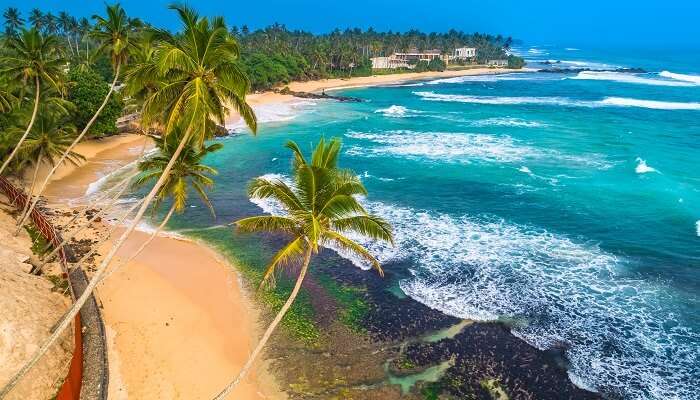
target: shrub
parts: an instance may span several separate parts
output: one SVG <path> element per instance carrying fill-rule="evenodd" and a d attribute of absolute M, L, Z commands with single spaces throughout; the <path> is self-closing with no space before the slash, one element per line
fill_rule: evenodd
<path fill-rule="evenodd" d="M 71 70 L 69 74 L 69 83 L 68 98 L 76 107 L 76 111 L 74 115 L 73 122 L 78 129 L 82 129 L 89 121 L 100 106 L 109 90 L 109 85 L 100 74 L 92 70 L 83 71 L 75 70 Z M 117 119 L 121 114 L 124 106 L 119 93 L 113 93 L 108 102 L 90 129 L 88 135 L 95 137 L 99 137 L 115 133 L 117 129 L 116 124 Z"/>

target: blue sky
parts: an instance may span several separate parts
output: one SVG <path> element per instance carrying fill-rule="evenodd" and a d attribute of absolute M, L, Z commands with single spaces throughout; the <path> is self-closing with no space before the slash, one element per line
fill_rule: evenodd
<path fill-rule="evenodd" d="M 477 31 L 510 35 L 532 44 L 591 45 L 621 46 L 639 48 L 647 46 L 700 47 L 700 0 L 661 1 L 603 0 L 574 1 L 568 0 L 496 0 L 432 0 L 358 0 L 348 1 L 276 0 L 254 1 L 208 0 L 187 2 L 206 15 L 224 15 L 230 24 L 247 24 L 254 29 L 275 22 L 285 23 L 288 27 L 323 33 L 337 27 L 358 26 L 364 28 L 372 26 L 379 30 L 404 30 L 415 28 L 427 31 L 443 31 L 453 27 L 470 32 Z M 0 0 L 1 9 L 14 5 L 26 14 L 34 7 L 55 12 L 66 10 L 75 15 L 89 16 L 102 10 L 105 2 L 96 0 Z M 158 26 L 177 28 L 176 17 L 165 8 L 171 0 L 121 0 L 122 4 L 130 14 L 141 17 Z"/>

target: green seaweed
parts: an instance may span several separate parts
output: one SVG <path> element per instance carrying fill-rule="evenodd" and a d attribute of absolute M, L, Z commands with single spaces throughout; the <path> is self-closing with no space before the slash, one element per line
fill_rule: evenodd
<path fill-rule="evenodd" d="M 362 323 L 369 312 L 369 306 L 366 300 L 362 296 L 367 289 L 340 284 L 330 277 L 322 273 L 318 273 L 316 278 L 321 285 L 327 292 L 331 296 L 337 301 L 340 307 L 339 316 L 340 321 L 356 333 L 365 333 L 366 331 Z"/>

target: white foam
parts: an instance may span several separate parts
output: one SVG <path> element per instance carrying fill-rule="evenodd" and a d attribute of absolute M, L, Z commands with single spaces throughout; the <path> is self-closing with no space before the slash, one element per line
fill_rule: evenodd
<path fill-rule="evenodd" d="M 620 273 L 626 262 L 592 244 L 575 241 L 565 236 L 491 217 L 459 216 L 429 212 L 361 199 L 368 212 L 382 217 L 392 224 L 395 240 L 395 247 L 354 237 L 384 264 L 395 262 L 410 262 L 412 277 L 400 282 L 400 287 L 407 295 L 433 308 L 459 318 L 487 321 L 504 317 L 524 320 L 528 323 L 513 328 L 513 333 L 540 349 L 568 345 L 566 354 L 570 362 L 569 374 L 577 385 L 594 389 L 604 386 L 629 399 L 667 399 L 694 398 L 693 375 L 698 358 L 696 345 L 700 339 L 700 334 L 687 327 L 674 308 L 674 299 L 663 286 Z M 266 212 L 278 215 L 283 207 L 268 200 L 253 200 Z M 364 261 L 339 253 L 364 270 L 369 267 Z M 262 177 L 268 179 L 280 179 L 291 184 L 288 177 L 270 174 Z"/>
<path fill-rule="evenodd" d="M 635 160 L 639 163 L 638 164 L 635 169 L 636 174 L 642 174 L 654 172 L 658 172 L 657 170 L 647 165 L 646 161 L 644 159 L 638 158 Z"/>
<path fill-rule="evenodd" d="M 576 48 L 568 47 L 564 49 L 567 51 L 578 51 L 581 49 Z"/>
<path fill-rule="evenodd" d="M 471 126 L 476 127 L 486 127 L 490 126 L 503 127 L 536 128 L 546 127 L 548 125 L 540 122 L 524 120 L 519 118 L 505 117 L 494 117 L 496 118 L 491 118 L 474 121 L 470 123 Z"/>
<path fill-rule="evenodd" d="M 445 94 L 440 94 L 430 91 L 421 91 L 412 93 L 428 101 L 454 102 L 467 103 L 486 104 L 493 105 L 525 105 L 529 104 L 536 105 L 580 106 L 589 107 L 595 107 L 597 102 L 575 100 L 563 97 L 532 97 L 528 96 L 520 97 L 494 96 L 481 96 L 467 95 Z"/>
<path fill-rule="evenodd" d="M 517 170 L 519 171 L 528 174 L 532 174 L 532 171 L 526 166 L 522 166 Z"/>
<path fill-rule="evenodd" d="M 545 55 L 549 54 L 547 51 L 532 47 L 534 48 L 530 48 L 528 51 L 529 54 L 538 55 Z"/>
<path fill-rule="evenodd" d="M 700 220 L 696 221 L 696 232 L 698 237 L 700 237 Z"/>
<path fill-rule="evenodd" d="M 415 116 L 422 113 L 416 110 L 411 110 L 403 106 L 397 105 L 393 105 L 389 107 L 384 109 L 380 109 L 373 111 L 376 113 L 380 113 L 387 117 L 399 118 Z"/>
<path fill-rule="evenodd" d="M 631 98 L 607 97 L 599 103 L 611 106 L 630 107 L 634 107 L 654 109 L 665 110 L 700 110 L 700 103 L 694 102 L 671 102 L 648 100 L 635 99 Z"/>
<path fill-rule="evenodd" d="M 287 102 L 271 103 L 254 106 L 253 107 L 257 120 L 258 124 L 265 124 L 290 121 L 298 117 L 299 114 L 316 105 L 316 102 L 305 100 L 299 101 L 291 101 Z M 240 117 L 237 121 L 226 124 L 226 129 L 235 132 L 241 132 L 247 130 L 247 125 Z"/>
<path fill-rule="evenodd" d="M 588 100 L 579 100 L 563 97 L 531 97 L 527 96 L 519 97 L 489 96 L 456 95 L 454 94 L 440 94 L 430 91 L 412 92 L 427 101 L 451 102 L 496 105 L 542 105 L 576 107 L 607 107 L 611 106 L 622 107 L 634 107 L 664 110 L 700 110 L 700 103 L 692 102 L 671 102 L 628 98 L 612 97 L 607 97 L 600 101 Z"/>
<path fill-rule="evenodd" d="M 696 86 L 689 82 L 684 82 L 673 80 L 654 79 L 637 74 L 617 72 L 583 71 L 569 79 L 582 80 L 591 80 L 610 81 L 633 84 L 637 84 L 661 86 L 670 86 L 681 87 Z"/>
<path fill-rule="evenodd" d="M 668 71 L 663 71 L 658 75 L 664 77 L 681 81 L 690 82 L 700 85 L 700 75 L 693 75 L 673 73 Z"/>
<path fill-rule="evenodd" d="M 519 73 L 494 74 L 463 76 L 439 79 L 424 82 L 420 82 L 402 86 L 420 86 L 427 85 L 450 84 L 454 84 L 476 82 L 486 82 L 509 81 L 521 81 L 544 80 L 553 80 L 558 78 L 554 76 L 545 74 L 517 72 Z"/>
<path fill-rule="evenodd" d="M 378 133 L 349 131 L 345 136 L 349 138 L 371 142 L 372 146 L 352 146 L 347 150 L 347 154 L 366 157 L 379 156 L 398 156 L 402 157 L 463 163 L 480 162 L 505 163 L 513 163 L 536 159 L 543 162 L 552 161 L 560 163 L 583 165 L 589 167 L 604 169 L 611 167 L 602 156 L 595 154 L 583 156 L 566 155 L 554 150 L 538 148 L 518 141 L 506 135 L 497 135 L 466 133 L 440 132 L 420 132 L 408 130 L 395 130 Z"/>

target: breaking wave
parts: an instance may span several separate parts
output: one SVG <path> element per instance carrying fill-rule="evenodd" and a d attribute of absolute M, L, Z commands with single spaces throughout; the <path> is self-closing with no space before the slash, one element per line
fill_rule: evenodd
<path fill-rule="evenodd" d="M 419 132 L 407 130 L 397 130 L 378 133 L 373 133 L 349 131 L 345 136 L 352 139 L 372 142 L 373 146 L 352 146 L 346 152 L 351 155 L 364 156 L 388 155 L 414 158 L 466 163 L 475 162 L 516 163 L 525 160 L 537 159 L 543 162 L 552 161 L 570 164 L 579 164 L 595 168 L 606 169 L 612 166 L 601 156 L 596 154 L 584 156 L 567 155 L 551 149 L 542 149 L 523 143 L 508 136 L 501 136 L 485 134 L 434 132 Z"/>
<path fill-rule="evenodd" d="M 700 75 L 691 75 L 674 73 L 667 71 L 663 71 L 658 75 L 664 77 L 677 80 L 687 82 L 691 82 L 700 85 Z"/>
<path fill-rule="evenodd" d="M 609 97 L 599 102 L 604 105 L 626 107 L 634 107 L 664 110 L 700 110 L 700 103 L 694 102 L 671 102 L 648 100 L 635 99 L 631 98 Z"/>
<path fill-rule="evenodd" d="M 569 79 L 582 80 L 595 80 L 619 82 L 624 83 L 649 85 L 662 86 L 667 86 L 684 87 L 695 86 L 694 83 L 675 80 L 661 79 L 655 79 L 638 74 L 619 72 L 582 71 Z"/>
<path fill-rule="evenodd" d="M 653 172 L 658 172 L 655 168 L 648 166 L 645 160 L 640 158 L 635 159 L 638 163 L 638 164 L 635 168 L 635 172 L 638 174 L 643 174 Z"/>
<path fill-rule="evenodd" d="M 253 107 L 257 120 L 258 124 L 264 124 L 269 123 L 290 121 L 296 118 L 302 112 L 318 104 L 312 101 L 304 100 L 302 101 L 295 101 L 263 104 L 258 106 Z M 237 121 L 227 124 L 226 127 L 230 132 L 242 132 L 248 129 L 244 121 L 240 117 Z"/>
<path fill-rule="evenodd" d="M 416 116 L 422 112 L 415 110 L 409 109 L 403 106 L 393 105 L 384 109 L 380 109 L 373 111 L 376 113 L 380 113 L 387 117 L 400 118 Z"/>
<path fill-rule="evenodd" d="M 399 286 L 406 294 L 430 307 L 459 318 L 488 321 L 504 318 L 522 322 L 511 328 L 514 334 L 540 349 L 563 348 L 570 363 L 569 374 L 578 385 L 633 399 L 693 398 L 694 369 L 699 360 L 695 345 L 700 339 L 698 333 L 687 327 L 672 307 L 675 301 L 663 285 L 656 282 L 651 283 L 623 274 L 626 261 L 601 249 L 595 244 L 582 242 L 541 229 L 486 216 L 456 216 L 419 210 L 360 199 L 368 211 L 386 219 L 394 228 L 395 246 L 367 242 L 353 236 L 383 263 L 410 262 L 412 277 L 401 281 Z M 266 212 L 279 215 L 283 210 L 280 205 L 268 200 L 252 200 Z M 363 269 L 370 268 L 364 262 L 342 253 L 338 253 Z M 269 174 L 262 178 L 289 181 L 285 176 Z"/>
<path fill-rule="evenodd" d="M 480 96 L 445 94 L 439 94 L 434 92 L 422 91 L 412 93 L 428 101 L 468 103 L 496 105 L 544 105 L 578 107 L 604 107 L 608 106 L 627 107 L 636 107 L 663 110 L 700 110 L 700 103 L 692 102 L 672 102 L 615 97 L 606 97 L 605 99 L 597 101 L 593 100 L 577 100 L 565 97 L 531 97 L 527 96 L 519 97 L 495 96 Z"/>
<path fill-rule="evenodd" d="M 503 117 L 494 117 L 496 118 L 491 118 L 474 121 L 469 125 L 476 127 L 486 127 L 490 126 L 503 127 L 536 128 L 547 127 L 548 125 L 540 122 L 524 120 L 519 118 Z"/>

